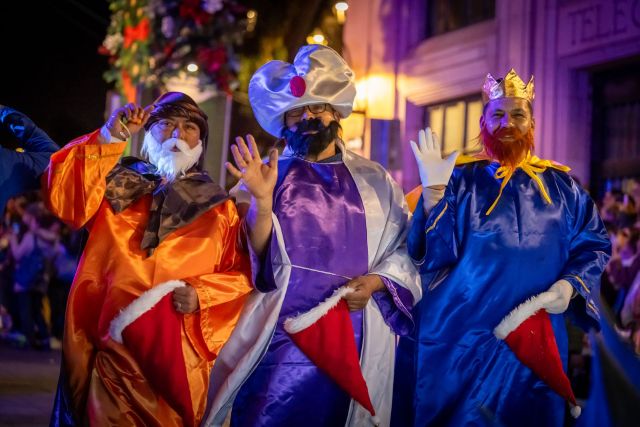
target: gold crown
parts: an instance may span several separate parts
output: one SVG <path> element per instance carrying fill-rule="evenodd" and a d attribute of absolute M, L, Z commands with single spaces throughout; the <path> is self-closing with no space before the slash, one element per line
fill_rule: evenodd
<path fill-rule="evenodd" d="M 484 82 L 482 95 L 484 105 L 491 100 L 508 97 L 516 97 L 526 99 L 531 103 L 535 97 L 534 88 L 534 76 L 532 76 L 526 85 L 513 68 L 512 68 L 503 79 L 501 78 L 496 79 L 489 73 L 486 77 Z"/>

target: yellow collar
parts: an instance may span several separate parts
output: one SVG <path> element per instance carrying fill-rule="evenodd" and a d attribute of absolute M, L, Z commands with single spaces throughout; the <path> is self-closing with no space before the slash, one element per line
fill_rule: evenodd
<path fill-rule="evenodd" d="M 486 215 L 490 214 L 497 204 L 502 194 L 503 190 L 517 169 L 520 168 L 535 181 L 541 193 L 543 198 L 548 204 L 552 203 L 551 199 L 543 183 L 538 174 L 544 172 L 548 168 L 553 168 L 567 173 L 570 169 L 569 167 L 549 160 L 543 159 L 533 155 L 529 152 L 521 162 L 514 167 L 503 165 L 497 168 L 494 174 L 494 178 L 502 180 L 498 196 L 487 211 Z M 464 164 L 484 160 L 493 160 L 484 153 L 481 153 L 475 156 L 460 156 L 456 164 Z"/>

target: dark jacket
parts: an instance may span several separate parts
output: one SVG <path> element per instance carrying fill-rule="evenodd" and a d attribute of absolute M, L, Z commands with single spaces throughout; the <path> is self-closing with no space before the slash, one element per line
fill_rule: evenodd
<path fill-rule="evenodd" d="M 0 213 L 4 212 L 8 199 L 26 191 L 38 189 L 40 185 L 39 180 L 40 176 L 48 164 L 51 154 L 60 149 L 44 131 L 36 126 L 34 122 L 25 115 L 11 108 L 0 105 L 0 128 L 3 134 L 8 134 L 16 139 L 24 152 L 6 148 L 6 141 L 0 141 Z"/>

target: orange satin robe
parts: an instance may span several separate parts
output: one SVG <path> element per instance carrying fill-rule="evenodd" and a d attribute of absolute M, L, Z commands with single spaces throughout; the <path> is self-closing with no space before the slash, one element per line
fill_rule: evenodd
<path fill-rule="evenodd" d="M 211 209 L 186 226 L 166 237 L 150 257 L 139 247 L 148 218 L 151 196 L 145 195 L 117 216 L 103 197 L 106 185 L 105 177 L 118 161 L 125 147 L 125 143 L 100 144 L 95 132 L 75 140 L 52 156 L 50 166 L 43 179 L 48 207 L 61 219 L 74 227 L 87 227 L 89 235 L 68 300 L 63 348 L 63 365 L 70 389 L 73 410 L 82 423 L 97 425 L 182 426 L 183 422 L 175 411 L 161 398 L 155 394 L 126 348 L 109 338 L 109 324 L 120 310 L 153 286 L 172 279 L 182 279 L 196 289 L 200 306 L 199 312 L 183 316 L 182 344 L 196 423 L 200 422 L 205 410 L 210 370 L 219 351 L 228 338 L 237 321 L 244 302 L 250 290 L 250 265 L 247 256 L 237 248 L 240 220 L 233 202 L 227 201 Z"/>

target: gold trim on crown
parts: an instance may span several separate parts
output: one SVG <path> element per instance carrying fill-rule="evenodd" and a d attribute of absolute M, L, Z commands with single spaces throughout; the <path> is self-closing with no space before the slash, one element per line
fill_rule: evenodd
<path fill-rule="evenodd" d="M 516 97 L 525 99 L 532 103 L 535 96 L 534 89 L 534 76 L 531 76 L 529 82 L 525 85 L 524 81 L 520 78 L 514 69 L 512 68 L 503 79 L 496 79 L 489 72 L 487 75 L 484 82 L 482 94 L 483 102 L 485 104 L 491 100 L 508 97 Z"/>

